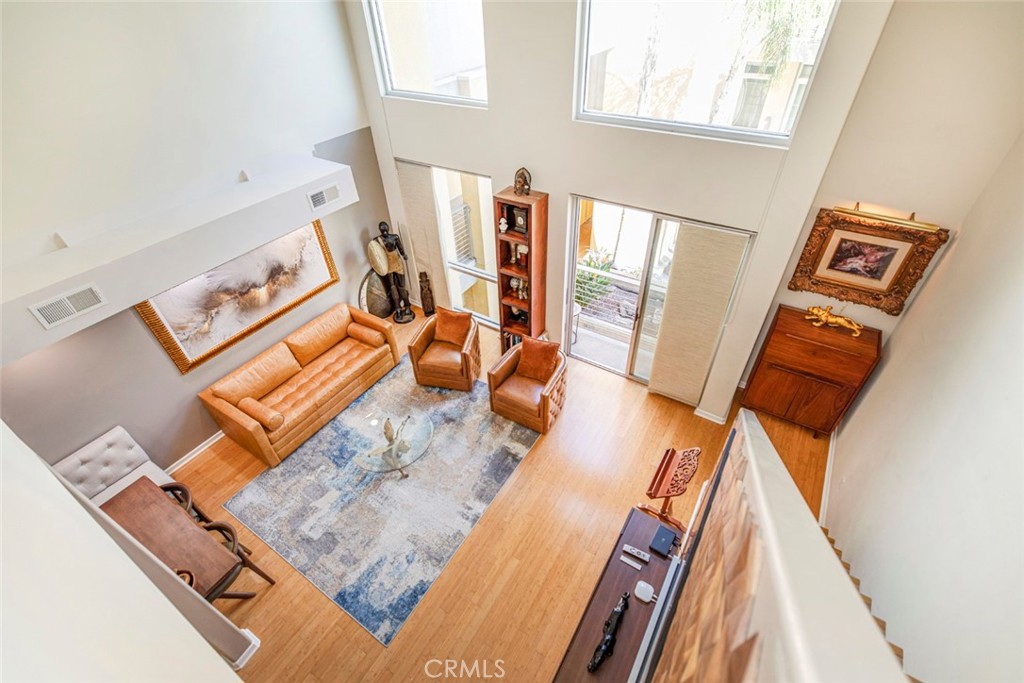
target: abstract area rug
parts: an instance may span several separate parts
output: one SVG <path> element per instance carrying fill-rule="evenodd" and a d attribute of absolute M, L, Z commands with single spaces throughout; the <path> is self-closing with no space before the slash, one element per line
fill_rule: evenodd
<path fill-rule="evenodd" d="M 265 471 L 227 502 L 227 509 L 386 646 L 399 630 L 539 435 L 490 411 L 487 385 L 478 381 L 471 393 L 417 386 L 407 356 L 400 364 L 275 468 Z M 391 415 L 396 428 L 410 410 L 426 413 L 433 424 L 433 436 L 423 456 L 406 468 L 407 479 L 394 472 L 383 474 L 364 471 L 354 459 L 382 442 L 382 425 L 374 416 Z"/>

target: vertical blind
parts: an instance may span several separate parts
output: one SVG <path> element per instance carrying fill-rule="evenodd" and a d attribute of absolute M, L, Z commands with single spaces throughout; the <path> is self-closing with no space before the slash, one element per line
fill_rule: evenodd
<path fill-rule="evenodd" d="M 429 273 L 436 304 L 450 308 L 450 300 L 445 273 L 445 266 L 440 239 L 432 169 L 427 166 L 397 160 L 399 188 L 406 218 L 402 234 L 411 244 L 412 257 L 415 273 L 408 274 L 410 279 L 417 277 L 420 272 Z M 418 281 L 409 284 L 411 290 L 418 291 Z"/>
<path fill-rule="evenodd" d="M 664 311 L 652 364 L 649 390 L 694 405 L 698 403 L 717 348 L 734 289 L 750 238 L 748 234 L 684 222 L 680 225 L 665 297 Z"/>

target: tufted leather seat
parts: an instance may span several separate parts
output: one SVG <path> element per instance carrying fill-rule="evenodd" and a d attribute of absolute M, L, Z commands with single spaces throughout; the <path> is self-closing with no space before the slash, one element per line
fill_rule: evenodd
<path fill-rule="evenodd" d="M 488 373 L 488 381 L 492 411 L 543 434 L 548 432 L 561 411 L 565 401 L 567 360 L 564 353 L 557 349 L 557 343 L 529 340 L 529 344 L 546 345 L 551 355 L 550 365 L 541 366 L 542 374 L 534 376 L 538 368 L 528 371 L 522 368 L 523 344 L 513 345 Z"/>
<path fill-rule="evenodd" d="M 394 332 L 389 322 L 339 303 L 200 393 L 199 397 L 226 435 L 271 466 L 275 466 L 395 366 L 400 358 Z M 248 403 L 250 399 L 259 402 L 258 406 Z"/>
<path fill-rule="evenodd" d="M 150 460 L 149 456 L 122 426 L 115 427 L 52 466 L 55 471 L 97 505 L 101 505 L 142 476 L 146 476 L 159 485 L 173 483 L 172 478 Z"/>

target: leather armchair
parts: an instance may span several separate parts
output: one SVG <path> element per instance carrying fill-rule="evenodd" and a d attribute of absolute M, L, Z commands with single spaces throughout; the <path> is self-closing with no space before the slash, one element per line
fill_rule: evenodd
<path fill-rule="evenodd" d="M 556 364 L 545 381 L 517 373 L 523 353 L 522 343 L 510 348 L 488 373 L 488 381 L 492 411 L 542 434 L 548 433 L 564 405 L 566 389 L 567 361 L 565 354 L 558 350 Z"/>
<path fill-rule="evenodd" d="M 436 339 L 437 317 L 433 316 L 427 320 L 409 346 L 409 353 L 417 384 L 466 391 L 472 391 L 473 386 L 481 371 L 481 356 L 478 323 L 471 319 L 469 323 L 469 328 L 461 347 L 453 343 Z"/>

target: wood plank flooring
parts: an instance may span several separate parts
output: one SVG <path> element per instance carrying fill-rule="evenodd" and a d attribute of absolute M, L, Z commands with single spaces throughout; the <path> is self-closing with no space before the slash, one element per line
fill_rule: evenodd
<path fill-rule="evenodd" d="M 260 593 L 248 601 L 218 600 L 216 605 L 237 624 L 256 632 L 263 645 L 239 675 L 249 682 L 429 681 L 423 667 L 431 659 L 484 660 L 502 660 L 505 681 L 537 682 L 551 680 L 630 506 L 640 501 L 665 448 L 699 446 L 705 451 L 693 485 L 674 504 L 675 514 L 685 520 L 728 435 L 728 428 L 696 417 L 691 407 L 648 393 L 644 386 L 571 358 L 566 406 L 551 432 L 537 441 L 388 648 L 383 646 L 252 533 L 237 523 L 242 541 L 252 549 L 254 560 L 279 581 L 272 588 L 247 571 L 235 587 Z M 221 506 L 266 467 L 261 462 L 224 437 L 174 475 L 191 487 L 196 499 L 213 517 L 236 522 Z M 806 430 L 772 418 L 761 419 L 816 517 L 820 502 L 828 444 Z M 499 355 L 497 333 L 482 328 L 483 367 L 490 367 Z M 404 350 L 423 317 L 397 329 L 400 345 Z"/>

